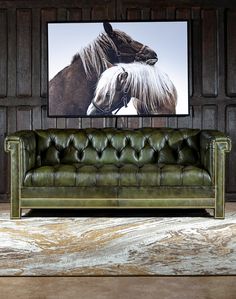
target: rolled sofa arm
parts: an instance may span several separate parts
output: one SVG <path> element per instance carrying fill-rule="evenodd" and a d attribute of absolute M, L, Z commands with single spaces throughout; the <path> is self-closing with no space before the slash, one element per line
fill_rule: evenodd
<path fill-rule="evenodd" d="M 20 195 L 20 188 L 23 182 L 24 177 L 27 171 L 34 167 L 36 163 L 36 139 L 34 131 L 20 131 L 6 137 L 4 145 L 6 152 L 10 152 L 11 158 L 11 218 L 20 218 L 20 207 L 19 203 Z"/>
<path fill-rule="evenodd" d="M 200 149 L 201 163 L 210 174 L 212 179 L 212 183 L 215 187 L 215 197 L 216 201 L 215 210 L 215 218 L 224 218 L 224 207 L 225 201 L 224 203 L 225 191 L 225 153 L 230 152 L 232 146 L 230 138 L 223 133 L 218 131 L 212 130 L 203 130 L 200 134 Z"/>
<path fill-rule="evenodd" d="M 200 133 L 200 151 L 201 163 L 210 174 L 213 180 L 213 184 L 215 181 L 216 170 L 215 167 L 217 162 L 215 159 L 218 152 L 218 151 L 222 153 L 223 154 L 226 152 L 230 152 L 231 148 L 231 142 L 230 138 L 223 133 L 215 130 L 202 130 Z"/>

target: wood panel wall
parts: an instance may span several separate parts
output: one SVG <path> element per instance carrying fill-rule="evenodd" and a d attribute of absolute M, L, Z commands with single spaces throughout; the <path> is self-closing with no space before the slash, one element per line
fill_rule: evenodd
<path fill-rule="evenodd" d="M 9 191 L 9 161 L 3 149 L 3 142 L 6 135 L 17 130 L 47 128 L 51 127 L 64 128 L 76 127 L 77 128 L 114 126 L 116 120 L 112 118 L 47 118 L 47 44 L 46 25 L 47 21 L 114 20 L 166 20 L 185 19 L 190 20 L 189 42 L 190 90 L 190 115 L 186 117 L 139 117 L 135 118 L 123 117 L 118 117 L 116 125 L 120 127 L 140 127 L 145 126 L 178 128 L 183 127 L 209 129 L 218 129 L 229 134 L 233 141 L 233 149 L 227 161 L 226 195 L 228 200 L 236 200 L 236 177 L 235 173 L 236 165 L 236 89 L 236 4 L 232 1 L 227 0 L 223 1 L 217 0 L 197 1 L 185 0 L 181 1 L 173 0 L 168 1 L 160 0 L 78 0 L 6 1 L 0 1 L 0 201 L 7 201 Z"/>

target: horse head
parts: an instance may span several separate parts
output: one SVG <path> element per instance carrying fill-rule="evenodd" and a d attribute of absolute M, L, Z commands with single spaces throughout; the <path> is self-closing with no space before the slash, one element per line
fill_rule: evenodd
<path fill-rule="evenodd" d="M 136 61 L 144 62 L 148 64 L 153 65 L 158 61 L 157 53 L 149 47 L 133 39 L 128 35 L 124 32 L 117 30 L 113 30 L 111 24 L 107 22 L 103 22 L 104 29 L 108 36 L 112 41 L 114 45 L 113 49 L 114 53 L 114 58 L 112 62 L 114 63 L 118 62 L 129 63 Z"/>
<path fill-rule="evenodd" d="M 103 72 L 97 84 L 94 97 L 87 111 L 87 115 L 110 115 L 118 112 L 120 108 L 127 106 L 132 97 L 134 106 L 136 108 L 137 114 L 147 115 L 148 114 L 176 114 L 177 94 L 175 86 L 166 73 L 162 72 L 159 68 L 142 63 L 133 62 L 125 64 L 121 63 L 113 66 L 109 63 L 107 63 L 108 69 Z"/>
<path fill-rule="evenodd" d="M 108 115 L 113 113 L 115 114 L 124 106 L 126 108 L 131 98 L 130 90 L 127 86 L 126 82 L 128 74 L 123 67 L 118 67 L 112 65 L 111 63 L 107 62 L 108 70 L 104 71 L 98 83 L 95 91 L 95 95 L 92 101 L 87 110 L 87 115 Z"/>

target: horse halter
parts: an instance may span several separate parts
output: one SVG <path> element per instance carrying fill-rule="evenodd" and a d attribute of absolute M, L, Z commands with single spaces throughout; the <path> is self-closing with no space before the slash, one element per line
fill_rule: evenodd
<path fill-rule="evenodd" d="M 120 100 L 114 108 L 110 108 L 107 110 L 101 108 L 96 104 L 94 100 L 91 102 L 96 109 L 103 114 L 106 115 L 110 114 L 115 110 L 114 114 L 117 114 L 122 107 L 124 106 L 126 109 L 128 106 L 128 102 L 130 101 L 131 97 L 132 96 L 128 96 L 128 92 L 126 91 L 125 90 Z"/>
<path fill-rule="evenodd" d="M 122 61 L 122 57 L 129 57 L 134 55 L 127 52 L 124 52 L 118 51 L 117 46 L 114 50 L 118 59 L 118 62 L 121 63 Z M 140 56 L 142 55 L 144 51 L 147 47 L 146 45 L 143 45 L 137 53 L 135 54 L 134 61 L 138 61 L 140 60 Z"/>
<path fill-rule="evenodd" d="M 95 108 L 100 112 L 105 115 L 110 114 L 114 111 L 115 111 L 114 114 L 117 114 L 122 107 L 124 106 L 126 109 L 128 106 L 128 104 L 131 98 L 130 94 L 129 96 L 127 90 L 125 90 L 120 100 L 111 110 L 111 107 L 107 110 L 101 108 L 95 103 L 94 98 L 91 103 L 92 103 Z M 125 73 L 125 70 L 122 66 L 122 69 Z"/>

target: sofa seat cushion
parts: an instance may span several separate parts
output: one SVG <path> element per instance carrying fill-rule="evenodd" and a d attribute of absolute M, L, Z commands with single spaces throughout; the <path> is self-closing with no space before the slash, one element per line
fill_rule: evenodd
<path fill-rule="evenodd" d="M 212 186 L 211 178 L 208 172 L 205 170 L 196 166 L 171 164 L 166 165 L 156 164 L 146 164 L 142 166 L 138 166 L 134 164 L 114 165 L 116 164 L 95 165 L 73 164 L 69 165 L 63 164 L 59 164 L 52 166 L 42 166 L 28 171 L 23 182 L 25 187 L 57 187 L 98 186 L 134 187 L 159 186 Z"/>

